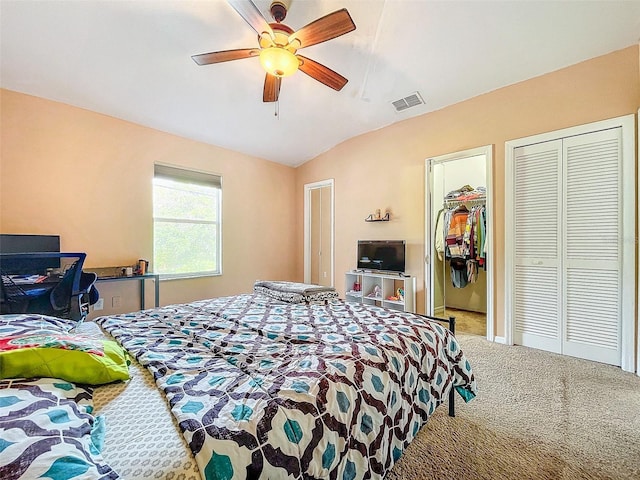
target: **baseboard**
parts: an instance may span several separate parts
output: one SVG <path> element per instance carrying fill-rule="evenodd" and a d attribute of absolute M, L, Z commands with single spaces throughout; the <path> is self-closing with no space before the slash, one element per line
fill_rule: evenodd
<path fill-rule="evenodd" d="M 497 343 L 506 344 L 506 340 L 505 337 L 495 336 L 494 338 L 494 342 Z"/>

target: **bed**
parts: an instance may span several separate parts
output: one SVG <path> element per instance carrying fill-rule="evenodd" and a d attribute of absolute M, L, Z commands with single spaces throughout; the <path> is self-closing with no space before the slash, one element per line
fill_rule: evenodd
<path fill-rule="evenodd" d="M 383 478 L 439 404 L 446 400 L 453 388 L 467 402 L 476 395 L 476 385 L 472 370 L 453 335 L 439 324 L 413 314 L 336 300 L 318 292 L 295 300 L 257 290 L 253 293 L 212 299 L 96 319 L 96 323 L 131 355 L 133 379 L 96 388 L 94 397 L 103 399 L 95 411 L 105 416 L 107 436 L 100 455 L 125 478 L 172 478 L 171 468 L 177 468 L 187 478 L 220 479 L 262 478 L 321 479 Z M 121 426 L 116 419 L 130 408 L 120 402 L 136 382 L 148 389 L 154 382 L 163 394 L 150 402 L 151 392 L 128 396 L 134 404 L 156 403 L 153 419 L 124 420 Z M 155 451 L 157 458 L 123 463 L 119 457 L 148 440 L 135 432 L 148 430 L 149 426 L 166 429 L 175 435 L 155 434 L 155 440 L 172 437 Z M 120 443 L 110 431 L 134 437 L 129 443 Z"/>

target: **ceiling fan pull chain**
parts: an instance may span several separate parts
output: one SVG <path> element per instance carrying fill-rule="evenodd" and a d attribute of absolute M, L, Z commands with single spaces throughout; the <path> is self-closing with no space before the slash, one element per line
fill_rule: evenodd
<path fill-rule="evenodd" d="M 279 100 L 277 100 L 273 103 L 275 103 L 274 108 L 275 106 L 275 110 L 274 117 L 275 115 L 278 119 L 279 121 Z"/>

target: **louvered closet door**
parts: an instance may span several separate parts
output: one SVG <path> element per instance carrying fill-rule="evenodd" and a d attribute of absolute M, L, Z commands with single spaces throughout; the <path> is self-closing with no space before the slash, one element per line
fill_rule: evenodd
<path fill-rule="evenodd" d="M 570 355 L 617 365 L 621 363 L 622 249 L 622 226 L 621 129 L 617 128 L 563 139 L 565 208 L 563 269 L 565 282 L 563 353 Z"/>
<path fill-rule="evenodd" d="M 513 292 L 514 343 L 560 353 L 562 347 L 561 330 L 561 301 L 562 295 L 560 239 L 561 225 L 561 166 L 562 142 L 558 140 L 517 148 L 514 157 L 515 207 L 515 264 Z"/>

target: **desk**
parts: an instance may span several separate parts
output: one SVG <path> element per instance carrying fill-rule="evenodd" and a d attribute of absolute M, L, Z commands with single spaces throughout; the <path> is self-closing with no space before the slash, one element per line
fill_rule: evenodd
<path fill-rule="evenodd" d="M 120 267 L 116 268 L 108 267 L 106 268 L 102 268 L 86 269 L 89 271 L 96 273 L 98 277 L 95 283 L 126 281 L 138 281 L 140 284 L 140 306 L 141 310 L 145 310 L 145 280 L 154 280 L 155 286 L 155 307 L 159 307 L 159 275 L 157 274 L 149 273 L 142 275 L 125 276 L 114 273 L 115 271 L 120 270 Z"/>
<path fill-rule="evenodd" d="M 20 310 L 24 306 L 25 310 L 31 302 L 43 300 L 42 309 L 49 305 L 49 297 L 54 288 L 59 284 L 61 279 L 58 275 L 52 276 L 30 275 L 2 275 L 2 295 L 0 295 L 0 301 L 5 302 L 11 302 L 22 307 L 16 307 Z M 24 313 L 19 311 L 13 313 Z"/>
<path fill-rule="evenodd" d="M 59 275 L 51 275 L 47 276 L 43 275 L 7 275 L 8 279 L 2 279 L 12 283 L 26 292 L 37 290 L 45 291 L 43 290 L 51 291 L 63 278 Z"/>

